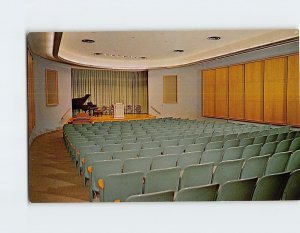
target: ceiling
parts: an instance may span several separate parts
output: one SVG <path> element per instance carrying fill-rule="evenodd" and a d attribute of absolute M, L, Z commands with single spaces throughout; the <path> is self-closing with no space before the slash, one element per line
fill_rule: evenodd
<path fill-rule="evenodd" d="M 58 39 L 54 37 L 58 33 L 50 32 L 34 32 L 28 34 L 28 41 L 29 47 L 34 54 L 41 56 L 45 58 L 76 65 L 99 68 L 120 69 L 130 70 L 153 69 L 168 67 L 174 67 L 191 64 L 199 61 L 235 52 L 292 38 L 299 37 L 298 29 L 271 29 L 265 30 L 262 29 L 258 30 L 205 30 L 183 31 L 112 31 L 90 32 L 63 32 Z M 208 40 L 212 36 L 220 36 L 221 40 Z M 81 41 L 87 39 L 94 40 L 94 43 L 85 43 Z M 55 46 L 58 48 L 56 54 L 53 53 Z M 174 50 L 183 50 L 183 52 L 174 52 Z"/>

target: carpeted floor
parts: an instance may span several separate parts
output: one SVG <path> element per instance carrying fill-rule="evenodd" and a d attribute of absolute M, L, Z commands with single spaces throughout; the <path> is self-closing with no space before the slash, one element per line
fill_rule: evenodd
<path fill-rule="evenodd" d="M 35 139 L 29 150 L 29 201 L 34 203 L 61 202 L 85 202 L 89 200 L 88 186 L 83 188 L 82 181 L 82 177 L 77 175 L 76 169 L 64 145 L 62 135 L 62 130 L 57 131 L 45 134 Z"/>

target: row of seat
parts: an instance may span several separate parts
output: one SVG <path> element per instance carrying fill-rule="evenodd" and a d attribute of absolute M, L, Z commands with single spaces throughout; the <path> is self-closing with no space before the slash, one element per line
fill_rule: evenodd
<path fill-rule="evenodd" d="M 154 158 L 152 161 L 152 165 L 148 157 L 148 168 L 145 162 L 137 159 L 127 159 L 124 163 L 120 160 L 115 160 L 95 162 L 90 166 L 88 166 L 88 172 L 84 174 L 84 183 L 87 175 L 88 174 L 90 179 L 90 188 L 91 200 L 94 192 L 100 193 L 100 199 L 102 198 L 105 181 L 105 177 L 114 174 L 122 173 L 125 174 L 137 171 L 145 176 L 145 180 L 144 193 L 148 193 L 169 190 L 177 191 L 178 189 L 195 186 L 204 185 L 212 183 L 216 183 L 221 185 L 228 181 L 233 180 L 244 179 L 269 175 L 286 171 L 290 172 L 300 168 L 300 150 L 295 152 L 291 155 L 286 153 L 276 154 L 272 156 L 268 155 L 254 157 L 247 160 L 242 159 L 223 161 L 215 167 L 213 163 L 200 164 L 183 167 L 172 167 L 161 169 L 156 169 L 160 167 L 154 167 L 154 171 L 149 169 L 153 167 Z M 159 161 L 156 166 L 159 166 Z"/>
<path fill-rule="evenodd" d="M 178 193 L 171 191 L 164 191 L 146 194 L 139 194 L 130 196 L 125 200 L 128 202 L 154 202 L 177 201 L 245 201 L 256 200 L 254 201 L 263 200 L 299 200 L 300 196 L 300 168 L 291 173 L 288 178 L 289 172 L 275 174 L 263 177 L 257 181 L 257 178 L 244 179 L 240 180 L 229 181 L 220 186 L 219 184 L 212 184 L 181 189 Z M 118 198 L 118 194 L 116 192 L 114 196 Z"/>

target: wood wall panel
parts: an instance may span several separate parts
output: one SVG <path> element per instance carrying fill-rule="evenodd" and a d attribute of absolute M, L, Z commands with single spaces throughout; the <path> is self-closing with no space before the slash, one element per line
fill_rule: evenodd
<path fill-rule="evenodd" d="M 263 120 L 263 103 L 264 69 L 264 61 L 256 61 L 258 62 L 253 62 L 245 64 L 245 119 L 251 121 L 262 122 Z"/>
<path fill-rule="evenodd" d="M 220 68 L 216 69 L 216 88 L 215 93 L 216 91 L 215 100 L 215 113 L 216 117 L 224 118 L 228 118 L 228 67 L 223 67 L 225 68 Z"/>
<path fill-rule="evenodd" d="M 229 67 L 229 118 L 240 120 L 244 120 L 244 108 L 245 96 L 245 92 L 244 85 L 245 87 L 244 70 L 244 66 L 243 64 L 241 65 L 234 65 Z"/>
<path fill-rule="evenodd" d="M 35 126 L 35 110 L 34 91 L 34 84 L 33 65 L 33 59 L 29 51 L 27 51 L 27 101 L 28 119 L 28 131 L 29 135 L 31 134 L 33 129 Z"/>
<path fill-rule="evenodd" d="M 299 55 L 290 55 L 292 56 L 288 56 L 288 65 L 287 86 L 287 124 L 290 124 L 300 126 L 300 93 L 299 95 L 300 90 L 299 85 L 300 85 L 299 80 Z"/>
<path fill-rule="evenodd" d="M 173 103 L 171 104 L 177 103 L 177 76 L 175 75 L 171 75 L 169 76 L 164 76 L 163 79 L 163 103 Z"/>
<path fill-rule="evenodd" d="M 215 70 L 204 70 L 202 73 L 202 94 L 203 92 L 202 99 L 202 115 L 208 117 L 215 117 L 215 78 L 216 73 Z"/>
<path fill-rule="evenodd" d="M 280 58 L 268 59 L 265 61 L 264 82 L 264 121 L 267 122 L 279 124 L 286 124 L 286 80 L 287 62 L 285 56 Z"/>

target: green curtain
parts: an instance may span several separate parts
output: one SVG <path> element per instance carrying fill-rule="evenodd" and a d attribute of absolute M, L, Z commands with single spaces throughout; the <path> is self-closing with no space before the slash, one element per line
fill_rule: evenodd
<path fill-rule="evenodd" d="M 135 72 L 125 71 L 101 70 L 77 69 L 72 69 L 71 76 L 72 98 L 77 98 L 82 97 L 86 94 L 92 94 L 88 101 L 91 101 L 99 107 L 105 106 L 109 106 L 113 104 L 121 102 L 125 105 L 133 105 L 131 106 L 141 105 L 142 109 L 142 113 L 148 113 L 148 71 L 139 71 Z"/>

